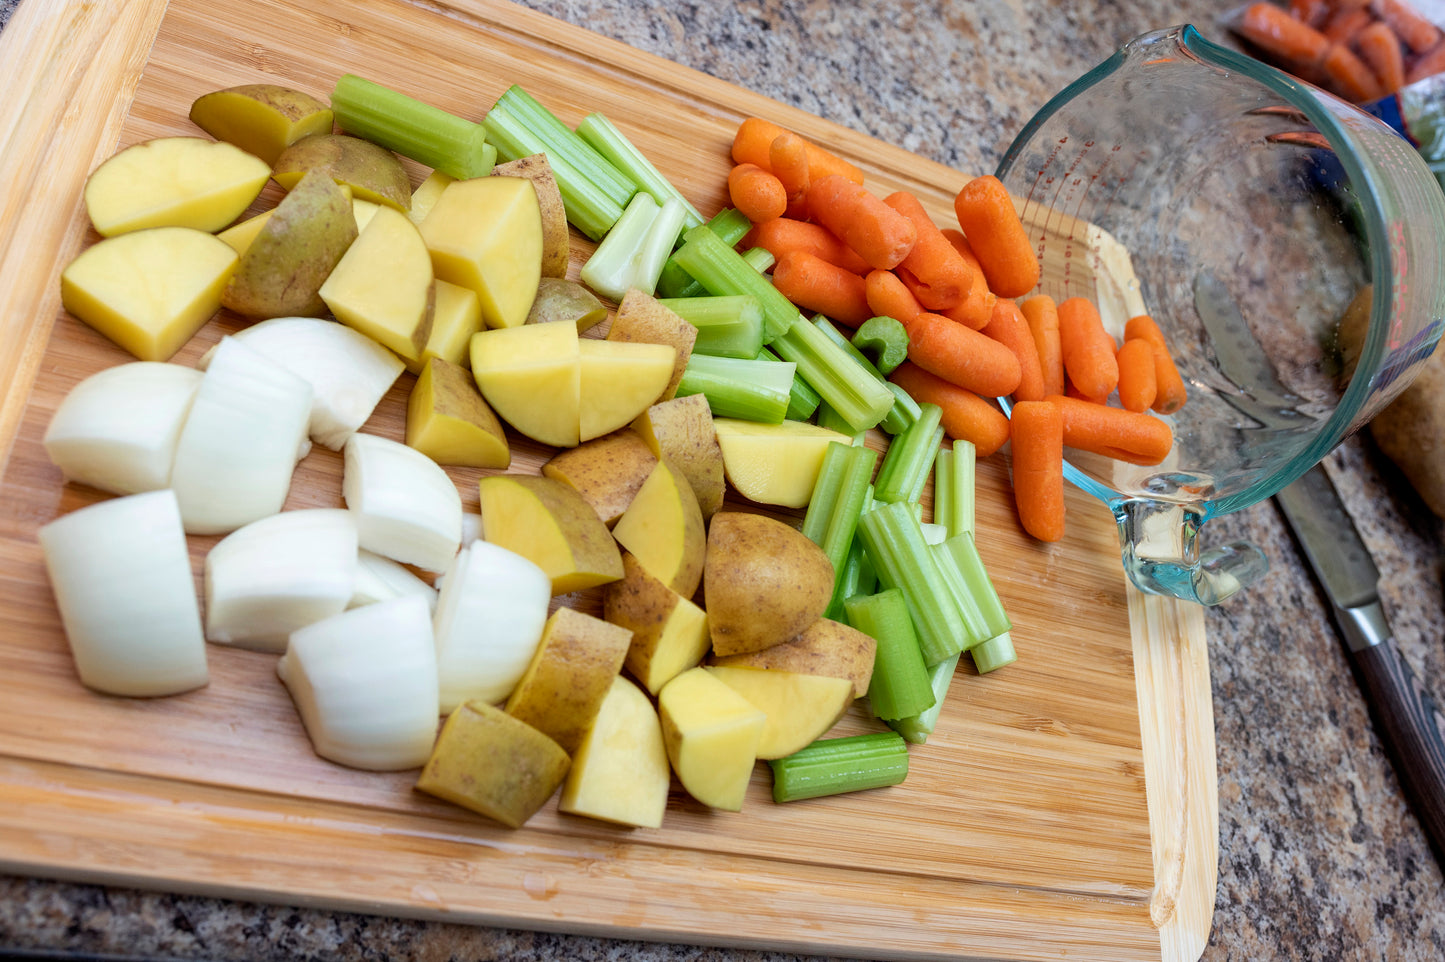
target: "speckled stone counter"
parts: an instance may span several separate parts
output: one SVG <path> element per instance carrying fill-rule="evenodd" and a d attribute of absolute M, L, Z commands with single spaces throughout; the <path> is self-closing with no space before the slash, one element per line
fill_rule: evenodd
<path fill-rule="evenodd" d="M 1212 540 L 1247 538 L 1265 547 L 1274 570 L 1263 583 L 1208 615 L 1219 775 L 1220 878 L 1208 960 L 1437 960 L 1445 957 L 1445 882 L 1380 747 L 1319 593 L 1276 509 L 1271 502 L 1210 523 Z M 680 2 L 657 4 L 634 0 L 527 1 L 527 5 L 970 172 L 989 172 L 1020 127 L 1048 97 L 1140 31 L 1191 21 L 1212 39 L 1224 38 L 1214 21 L 1228 3 L 993 0 L 972 3 Z M 659 962 L 759 962 L 788 956 L 445 925 L 0 877 L 0 955 L 4 949 L 193 959 L 482 960 L 643 959 Z M 1437 693 L 1445 693 L 1445 595 L 1442 591 L 1442 527 L 1367 438 L 1355 438 L 1326 462 L 1382 571 L 1382 590 L 1401 650 Z M 1 22 L 16 0 L 0 0 Z"/>

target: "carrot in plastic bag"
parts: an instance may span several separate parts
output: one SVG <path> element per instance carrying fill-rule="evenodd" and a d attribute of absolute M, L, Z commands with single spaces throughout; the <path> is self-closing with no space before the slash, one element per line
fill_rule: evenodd
<path fill-rule="evenodd" d="M 1373 12 L 1391 28 L 1403 43 L 1416 53 L 1422 53 L 1434 46 L 1441 36 L 1440 29 L 1405 0 L 1372 0 L 1370 6 Z"/>
<path fill-rule="evenodd" d="M 1268 2 L 1255 2 L 1245 10 L 1236 29 L 1245 38 L 1263 50 L 1295 67 L 1312 69 L 1321 63 L 1330 49 L 1330 42 L 1321 32 L 1291 16 L 1285 9 Z"/>
<path fill-rule="evenodd" d="M 1383 94 L 1395 93 L 1405 85 L 1404 53 L 1399 39 L 1393 30 L 1384 21 L 1377 21 L 1360 31 L 1356 39 L 1356 47 L 1360 57 L 1370 68 L 1377 78 Z"/>
<path fill-rule="evenodd" d="M 1377 76 L 1364 61 L 1345 45 L 1337 44 L 1330 48 L 1320 65 L 1338 94 L 1354 102 L 1365 102 L 1382 96 L 1384 92 Z"/>

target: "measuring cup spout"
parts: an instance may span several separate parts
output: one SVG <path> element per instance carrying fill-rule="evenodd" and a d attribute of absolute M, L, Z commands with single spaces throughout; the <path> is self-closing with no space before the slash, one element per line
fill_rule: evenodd
<path fill-rule="evenodd" d="M 1263 576 L 1268 570 L 1268 559 L 1260 548 L 1243 540 L 1203 551 L 1198 536 L 1205 517 L 1198 508 L 1143 499 L 1127 499 L 1112 505 L 1120 539 L 1123 566 L 1136 587 L 1148 593 L 1171 596 L 1209 606 L 1216 605 Z"/>

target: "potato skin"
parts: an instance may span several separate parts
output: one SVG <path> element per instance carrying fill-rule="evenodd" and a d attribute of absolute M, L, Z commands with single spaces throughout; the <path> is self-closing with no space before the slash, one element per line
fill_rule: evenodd
<path fill-rule="evenodd" d="M 722 511 L 712 517 L 707 544 L 703 588 L 714 655 L 723 656 L 763 650 L 796 636 L 821 616 L 831 599 L 834 579 L 833 565 L 821 549 L 792 526 L 769 516 L 739 511 Z"/>

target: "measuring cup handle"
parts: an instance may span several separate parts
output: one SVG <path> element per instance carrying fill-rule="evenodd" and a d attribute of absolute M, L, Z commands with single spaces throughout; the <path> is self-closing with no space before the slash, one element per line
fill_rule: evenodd
<path fill-rule="evenodd" d="M 1120 540 L 1123 566 L 1134 584 L 1144 592 L 1175 597 L 1205 605 L 1216 605 L 1264 575 L 1268 569 L 1268 560 L 1261 548 L 1243 541 L 1201 551 L 1198 535 L 1204 519 L 1197 511 L 1181 505 L 1144 500 L 1126 500 L 1113 505 Z"/>

